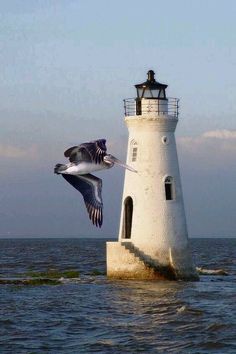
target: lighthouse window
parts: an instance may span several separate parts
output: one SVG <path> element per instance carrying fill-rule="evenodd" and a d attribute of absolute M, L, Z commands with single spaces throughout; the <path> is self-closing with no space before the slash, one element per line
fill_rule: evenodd
<path fill-rule="evenodd" d="M 138 144 L 136 140 L 132 139 L 130 143 L 130 149 L 129 158 L 130 162 L 135 162 L 137 160 Z"/>
<path fill-rule="evenodd" d="M 133 147 L 132 154 L 132 162 L 135 162 L 137 159 L 137 147 Z"/>
<path fill-rule="evenodd" d="M 151 98 L 152 96 L 151 90 L 147 88 L 146 88 L 143 94 L 143 97 L 146 98 Z"/>
<path fill-rule="evenodd" d="M 165 146 L 166 145 L 170 142 L 169 141 L 167 136 L 163 136 L 162 138 L 162 142 Z"/>
<path fill-rule="evenodd" d="M 160 90 L 158 98 L 162 98 L 165 99 L 166 97 L 165 96 L 165 92 L 162 88 L 162 90 Z"/>
<path fill-rule="evenodd" d="M 169 176 L 167 178 L 166 176 L 165 183 L 165 192 L 166 200 L 171 200 L 175 199 L 173 197 L 174 192 L 173 194 L 173 178 Z"/>

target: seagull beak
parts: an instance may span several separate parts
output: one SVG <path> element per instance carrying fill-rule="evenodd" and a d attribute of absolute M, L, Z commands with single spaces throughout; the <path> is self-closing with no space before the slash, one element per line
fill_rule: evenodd
<path fill-rule="evenodd" d="M 136 170 L 132 167 L 124 163 L 117 159 L 117 161 L 115 161 L 115 163 L 122 167 L 124 167 L 124 168 L 129 170 L 130 171 L 137 173 L 137 170 Z"/>
<path fill-rule="evenodd" d="M 115 157 L 111 155 L 107 155 L 104 159 L 105 161 L 105 159 L 110 162 L 114 162 L 113 163 L 118 165 L 131 171 L 137 173 L 137 170 L 136 170 L 130 166 L 124 163 Z"/>

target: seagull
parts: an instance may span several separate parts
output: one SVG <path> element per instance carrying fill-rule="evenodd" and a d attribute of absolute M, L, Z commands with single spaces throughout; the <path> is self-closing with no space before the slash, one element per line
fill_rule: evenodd
<path fill-rule="evenodd" d="M 121 166 L 133 172 L 138 172 L 127 164 L 123 163 L 111 154 L 107 154 L 106 141 L 105 139 L 100 139 L 94 141 L 83 143 L 77 146 L 70 147 L 64 152 L 64 156 L 69 159 L 70 162 L 66 164 L 56 164 L 54 171 L 55 174 L 61 174 L 63 178 L 82 194 L 90 219 L 95 226 L 102 227 L 103 217 L 102 184 L 102 180 L 90 173 L 97 171 L 111 168 L 116 164 Z"/>

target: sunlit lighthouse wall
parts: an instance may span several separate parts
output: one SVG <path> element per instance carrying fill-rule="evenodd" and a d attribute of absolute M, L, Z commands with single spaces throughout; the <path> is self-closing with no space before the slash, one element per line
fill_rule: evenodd
<path fill-rule="evenodd" d="M 126 170 L 122 202 L 119 237 L 118 242 L 107 242 L 107 275 L 112 278 L 129 279 L 175 279 L 194 280 L 198 279 L 189 248 L 188 237 L 176 146 L 174 134 L 178 120 L 178 98 L 167 98 L 166 93 L 167 85 L 156 81 L 154 71 L 150 70 L 146 81 L 135 86 L 137 90 L 137 98 L 124 100 L 125 104 L 125 120 L 129 133 L 129 137 L 127 153 L 127 163 L 137 170 L 137 173 Z"/>

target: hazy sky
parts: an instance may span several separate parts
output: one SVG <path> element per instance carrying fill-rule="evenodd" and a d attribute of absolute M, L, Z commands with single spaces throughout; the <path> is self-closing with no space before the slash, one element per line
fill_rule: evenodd
<path fill-rule="evenodd" d="M 125 160 L 126 153 L 127 130 L 123 120 L 123 99 L 135 96 L 134 84 L 144 81 L 148 70 L 153 69 L 158 80 L 169 85 L 167 95 L 180 98 L 180 117 L 176 133 L 189 233 L 190 237 L 203 236 L 236 237 L 236 67 L 236 2 L 232 0 L 180 0 L 176 1 L 104 0 L 43 0 L 12 0 L 0 2 L 0 63 L 1 67 L 0 88 L 0 237 L 35 236 L 117 236 L 124 171 L 118 168 L 96 174 L 103 178 L 104 220 L 103 228 L 99 230 L 90 224 L 81 196 L 61 178 L 53 174 L 54 163 L 64 162 L 63 151 L 69 146 L 97 138 L 106 138 L 110 152 Z"/>

